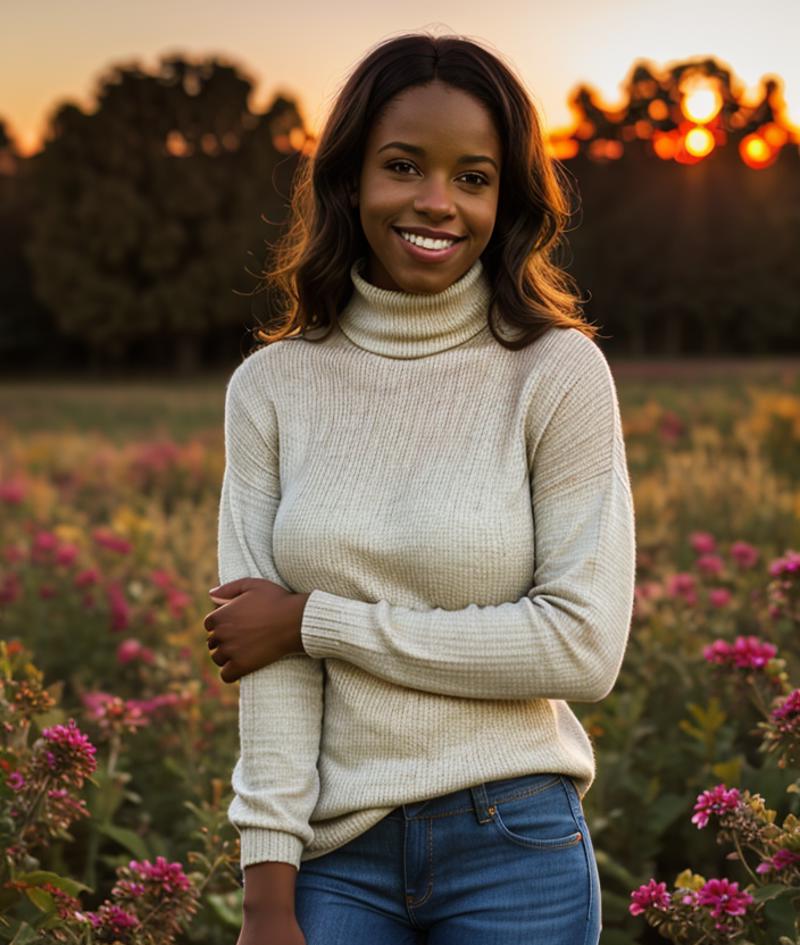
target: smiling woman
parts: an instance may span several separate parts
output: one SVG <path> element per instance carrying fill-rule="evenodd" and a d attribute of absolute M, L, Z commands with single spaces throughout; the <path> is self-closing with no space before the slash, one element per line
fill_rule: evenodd
<path fill-rule="evenodd" d="M 494 231 L 499 194 L 502 145 L 489 110 L 468 93 L 437 80 L 423 86 L 417 86 L 397 95 L 372 127 L 367 138 L 358 194 L 350 197 L 359 208 L 361 225 L 369 246 L 366 280 L 382 288 L 417 293 L 442 291 L 468 271 L 485 250 Z"/>
<path fill-rule="evenodd" d="M 546 153 L 536 113 L 517 77 L 492 53 L 466 38 L 410 34 L 382 43 L 360 62 L 340 94 L 293 197 L 293 222 L 270 278 L 288 303 L 284 322 L 234 371 L 225 394 L 226 464 L 219 515 L 219 609 L 205 620 L 224 680 L 240 679 L 240 757 L 234 770 L 230 818 L 240 831 L 245 891 L 241 945 L 411 945 L 512 945 L 533 940 L 555 945 L 597 945 L 600 927 L 599 874 L 581 802 L 595 776 L 592 744 L 566 700 L 597 702 L 608 694 L 619 672 L 632 611 L 635 561 L 633 507 L 614 380 L 565 275 L 550 258 L 569 214 L 555 165 Z"/>

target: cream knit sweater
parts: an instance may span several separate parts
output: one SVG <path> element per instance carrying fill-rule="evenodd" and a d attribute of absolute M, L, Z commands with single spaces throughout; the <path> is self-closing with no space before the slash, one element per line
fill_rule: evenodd
<path fill-rule="evenodd" d="M 572 775 L 582 797 L 594 779 L 594 748 L 566 701 L 595 702 L 606 697 L 618 676 L 630 626 L 635 576 L 634 514 L 615 384 L 600 347 L 576 329 L 552 328 L 526 348 L 514 352 L 498 344 L 487 327 L 489 281 L 481 261 L 442 293 L 421 295 L 380 289 L 362 279 L 363 258 L 350 269 L 354 290 L 337 329 L 321 343 L 291 337 L 257 350 L 235 369 L 227 385 L 225 409 L 226 465 L 220 500 L 218 547 L 220 581 L 262 576 L 296 592 L 310 592 L 301 624 L 305 654 L 293 654 L 242 678 L 240 685 L 240 755 L 233 772 L 229 817 L 242 836 L 241 866 L 272 860 L 295 864 L 324 854 L 356 838 L 397 806 L 490 780 L 541 771 Z"/>

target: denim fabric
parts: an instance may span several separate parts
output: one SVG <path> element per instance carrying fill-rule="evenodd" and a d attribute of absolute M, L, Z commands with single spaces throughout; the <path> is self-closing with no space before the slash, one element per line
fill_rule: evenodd
<path fill-rule="evenodd" d="M 578 792 L 570 776 L 544 773 L 490 781 L 438 797 L 398 807 L 359 837 L 330 853 L 301 863 L 296 882 L 296 915 L 308 945 L 586 945 L 597 945 L 601 929 L 600 888 L 595 856 Z"/>

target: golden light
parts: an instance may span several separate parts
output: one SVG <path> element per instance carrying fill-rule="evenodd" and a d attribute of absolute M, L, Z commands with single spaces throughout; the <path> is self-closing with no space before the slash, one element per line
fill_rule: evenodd
<path fill-rule="evenodd" d="M 773 122 L 771 122 L 759 127 L 758 132 L 772 148 L 777 149 L 781 148 L 786 142 L 788 138 L 788 133 L 785 129 Z"/>
<path fill-rule="evenodd" d="M 670 160 L 674 158 L 677 151 L 677 135 L 675 131 L 667 132 L 656 130 L 653 135 L 652 144 L 654 150 L 657 156 L 663 160 Z"/>
<path fill-rule="evenodd" d="M 768 142 L 756 132 L 744 137 L 739 144 L 739 151 L 743 162 L 753 169 L 762 169 L 772 164 L 777 158 L 778 150 L 772 148 Z"/>
<path fill-rule="evenodd" d="M 641 139 L 646 139 L 652 137 L 653 133 L 653 127 L 648 121 L 640 120 L 635 123 L 635 128 L 636 136 Z"/>
<path fill-rule="evenodd" d="M 298 151 L 302 150 L 306 137 L 306 133 L 302 127 L 294 126 L 289 133 L 289 141 L 293 149 Z"/>
<path fill-rule="evenodd" d="M 703 124 L 712 120 L 718 113 L 722 105 L 722 97 L 716 88 L 708 86 L 702 86 L 688 92 L 681 101 L 681 109 L 686 117 L 698 124 Z"/>
<path fill-rule="evenodd" d="M 547 143 L 547 149 L 550 156 L 558 160 L 567 160 L 576 156 L 578 152 L 579 148 L 578 142 L 571 138 L 550 138 Z"/>
<path fill-rule="evenodd" d="M 710 153 L 715 147 L 715 142 L 714 137 L 705 127 L 694 127 L 686 134 L 684 143 L 687 151 L 692 155 L 699 158 L 704 157 Z"/>
<path fill-rule="evenodd" d="M 173 156 L 178 157 L 182 157 L 188 155 L 191 151 L 188 141 L 180 131 L 174 129 L 167 134 L 165 145 L 167 152 Z"/>
<path fill-rule="evenodd" d="M 660 121 L 666 119 L 669 114 L 669 109 L 666 103 L 660 99 L 655 99 L 648 104 L 648 114 L 650 118 L 656 121 Z"/>

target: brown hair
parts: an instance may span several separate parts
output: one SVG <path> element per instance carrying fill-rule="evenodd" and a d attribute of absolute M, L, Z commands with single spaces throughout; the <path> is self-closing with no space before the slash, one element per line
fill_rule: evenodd
<path fill-rule="evenodd" d="M 351 264 L 369 251 L 356 209 L 351 205 L 350 194 L 357 191 L 368 131 L 391 100 L 403 90 L 439 80 L 474 96 L 490 111 L 504 147 L 495 228 L 481 258 L 492 286 L 489 323 L 493 336 L 508 349 L 524 348 L 550 327 L 575 328 L 594 339 L 599 329 L 584 320 L 574 279 L 552 260 L 570 220 L 568 176 L 561 165 L 548 155 L 536 109 L 521 82 L 497 56 L 474 41 L 457 36 L 411 32 L 378 44 L 356 65 L 338 95 L 318 141 L 314 155 L 297 166 L 287 231 L 276 244 L 272 266 L 261 273 L 269 289 L 277 293 L 283 311 L 271 329 L 253 329 L 261 345 L 335 324 L 352 291 Z M 492 312 L 514 331 L 514 339 L 500 337 Z"/>

